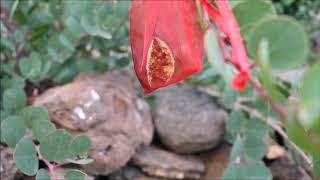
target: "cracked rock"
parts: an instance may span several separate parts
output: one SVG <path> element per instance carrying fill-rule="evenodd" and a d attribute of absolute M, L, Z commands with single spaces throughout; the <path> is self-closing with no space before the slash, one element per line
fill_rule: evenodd
<path fill-rule="evenodd" d="M 46 106 L 54 123 L 62 128 L 66 129 L 75 134 L 83 133 L 88 135 L 92 141 L 92 148 L 89 152 L 89 156 L 96 160 L 92 163 L 84 166 L 88 173 L 95 175 L 106 175 L 124 166 L 135 152 L 140 146 L 150 144 L 152 139 L 154 130 L 149 107 L 145 101 L 137 97 L 136 93 L 132 85 L 132 81 L 126 73 L 122 72 L 111 72 L 106 74 L 84 73 L 78 75 L 72 83 L 50 89 L 35 99 L 34 105 L 42 105 Z"/>

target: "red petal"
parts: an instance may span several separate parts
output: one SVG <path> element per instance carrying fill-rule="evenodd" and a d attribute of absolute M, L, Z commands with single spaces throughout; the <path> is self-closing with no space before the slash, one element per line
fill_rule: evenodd
<path fill-rule="evenodd" d="M 246 90 L 246 85 L 248 81 L 248 73 L 244 72 L 241 72 L 237 74 L 234 78 L 231 84 L 232 84 L 232 87 L 237 90 L 244 91 Z"/>
<path fill-rule="evenodd" d="M 203 32 L 197 18 L 197 10 L 195 2 L 190 0 L 182 1 L 177 0 L 167 1 L 161 1 L 133 0 L 130 12 L 130 40 L 134 67 L 139 80 L 146 94 L 151 92 L 159 88 L 164 87 L 182 80 L 201 69 L 204 50 L 203 43 Z"/>

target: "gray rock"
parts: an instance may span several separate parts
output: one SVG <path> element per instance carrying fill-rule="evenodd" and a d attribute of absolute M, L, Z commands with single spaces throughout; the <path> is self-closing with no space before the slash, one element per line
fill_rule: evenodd
<path fill-rule="evenodd" d="M 139 151 L 133 156 L 132 161 L 135 165 L 139 166 L 142 170 L 144 172 L 151 176 L 159 177 L 169 179 L 173 178 L 174 179 L 199 179 L 204 171 L 205 169 L 204 165 L 201 160 L 193 156 L 189 155 L 180 155 L 170 152 L 151 146 L 143 148 Z"/>
<path fill-rule="evenodd" d="M 150 110 L 148 104 L 138 97 L 127 74 L 120 72 L 113 72 L 102 75 L 91 73 L 84 73 L 77 76 L 73 82 L 60 87 L 53 88 L 47 91 L 35 99 L 34 105 L 42 105 L 46 106 L 54 123 L 59 126 L 75 134 L 84 133 L 90 136 L 92 140 L 92 149 L 88 152 L 95 162 L 84 166 L 88 173 L 102 175 L 106 175 L 124 166 L 131 157 L 140 146 L 150 144 L 152 139 L 154 130 L 152 122 Z"/>
<path fill-rule="evenodd" d="M 193 153 L 209 149 L 215 147 L 223 138 L 225 130 L 225 122 L 227 119 L 227 113 L 216 105 L 210 96 L 186 85 L 176 86 L 163 89 L 156 95 L 154 112 L 154 116 L 156 131 L 158 134 L 162 143 L 175 152 L 184 153 Z"/>

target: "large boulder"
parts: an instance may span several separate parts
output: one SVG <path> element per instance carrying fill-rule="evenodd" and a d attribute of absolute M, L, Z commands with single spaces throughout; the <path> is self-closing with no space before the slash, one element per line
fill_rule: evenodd
<path fill-rule="evenodd" d="M 85 73 L 78 75 L 72 83 L 50 89 L 35 99 L 34 105 L 43 105 L 47 107 L 53 122 L 60 127 L 66 129 L 75 134 L 84 133 L 91 137 L 92 143 L 92 147 L 88 155 L 96 161 L 83 167 L 87 172 L 96 175 L 106 175 L 116 170 L 125 165 L 140 146 L 150 144 L 152 139 L 154 130 L 150 110 L 148 104 L 137 96 L 132 84 L 132 81 L 126 73 L 122 72 L 112 72 L 103 75 L 91 73 Z"/>
<path fill-rule="evenodd" d="M 219 108 L 210 96 L 186 85 L 179 85 L 163 89 L 156 95 L 154 112 L 154 116 L 156 131 L 159 136 L 162 143 L 175 152 L 184 153 L 194 153 L 212 148 L 219 144 L 223 138 L 225 130 L 225 123 L 227 119 L 227 114 L 223 109 Z"/>

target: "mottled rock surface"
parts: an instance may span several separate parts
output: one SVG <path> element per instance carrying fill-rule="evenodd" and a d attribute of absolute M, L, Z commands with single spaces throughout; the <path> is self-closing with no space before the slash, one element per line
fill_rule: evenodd
<path fill-rule="evenodd" d="M 128 165 L 113 173 L 108 177 L 109 179 L 110 180 L 162 180 L 161 178 L 151 177 L 150 177 L 146 175 L 137 168 L 129 165 Z"/>
<path fill-rule="evenodd" d="M 102 75 L 91 73 L 83 73 L 77 76 L 73 82 L 62 86 L 50 89 L 35 99 L 34 105 L 43 105 L 47 107 L 53 121 L 59 126 L 75 134 L 84 133 L 90 136 L 92 140 L 92 148 L 88 153 L 95 161 L 89 165 L 85 165 L 84 168 L 88 173 L 95 174 L 106 175 L 116 170 L 125 165 L 140 146 L 150 144 L 152 139 L 154 130 L 149 107 L 147 103 L 138 97 L 132 85 L 132 81 L 125 72 L 111 72 Z"/>
<path fill-rule="evenodd" d="M 135 165 L 139 166 L 142 170 L 142 171 L 151 176 L 159 177 L 163 178 L 184 179 L 199 179 L 201 175 L 205 169 L 204 165 L 201 160 L 193 156 L 185 155 L 181 155 L 175 154 L 171 152 L 166 151 L 153 146 L 149 146 L 144 148 L 139 151 L 133 156 L 132 161 Z"/>
<path fill-rule="evenodd" d="M 13 157 L 13 150 L 9 148 L 5 147 L 4 146 L 0 144 L 0 162 L 1 160 L 0 167 L 0 179 L 3 180 L 10 180 L 14 179 L 15 176 L 18 170 L 15 164 Z"/>
<path fill-rule="evenodd" d="M 281 157 L 280 158 L 273 161 L 268 165 L 271 172 L 274 180 L 291 180 L 295 179 L 300 180 L 311 180 L 312 178 L 300 167 L 287 155 L 285 155 Z"/>
<path fill-rule="evenodd" d="M 162 143 L 175 152 L 184 153 L 193 153 L 209 149 L 215 147 L 223 138 L 225 130 L 225 122 L 227 119 L 227 113 L 216 105 L 210 96 L 186 85 L 177 85 L 179 86 L 174 86 L 163 89 L 156 95 L 155 103 L 154 116 L 156 130 Z"/>
<path fill-rule="evenodd" d="M 222 178 L 224 171 L 227 167 L 229 162 L 229 157 L 231 152 L 232 146 L 228 144 L 224 143 L 222 143 L 217 147 L 212 150 L 205 152 L 200 154 L 200 157 L 204 163 L 206 168 L 204 175 L 200 178 L 206 180 L 206 179 L 210 180 L 211 179 L 217 179 L 217 180 Z"/>

